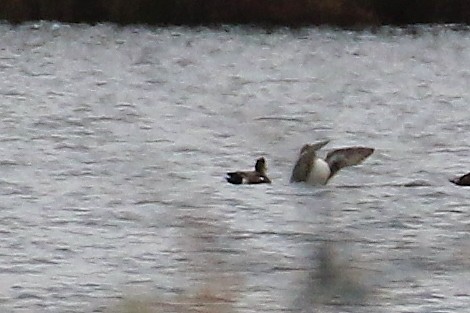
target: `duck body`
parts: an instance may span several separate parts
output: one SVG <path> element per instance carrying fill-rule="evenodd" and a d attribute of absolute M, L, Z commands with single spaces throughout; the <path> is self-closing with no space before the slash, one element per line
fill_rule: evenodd
<path fill-rule="evenodd" d="M 227 181 L 232 184 L 256 184 L 271 183 L 271 180 L 267 177 L 266 172 L 266 163 L 265 159 L 261 156 L 256 162 L 254 171 L 240 171 L 228 172 L 225 177 Z"/>
<path fill-rule="evenodd" d="M 226 175 L 226 181 L 232 184 L 254 184 L 271 183 L 271 182 L 268 177 L 259 174 L 254 172 L 247 172 L 239 171 L 235 172 L 228 172 Z"/>
<path fill-rule="evenodd" d="M 312 167 L 310 173 L 307 178 L 306 182 L 309 184 L 314 185 L 325 185 L 329 179 L 331 174 L 331 171 L 327 162 L 320 158 L 315 158 L 313 162 Z"/>
<path fill-rule="evenodd" d="M 319 158 L 317 155 L 317 151 L 327 144 L 330 141 L 323 141 L 315 144 L 307 144 L 302 147 L 300 151 L 299 156 L 293 169 L 290 182 L 305 182 L 312 185 L 326 185 L 331 178 L 342 168 L 359 164 L 374 152 L 374 148 L 360 147 L 351 147 L 332 150 L 327 155 L 325 159 Z"/>
<path fill-rule="evenodd" d="M 470 173 L 468 173 L 462 176 L 451 179 L 450 178 L 450 182 L 451 182 L 457 185 L 462 186 L 470 186 Z"/>

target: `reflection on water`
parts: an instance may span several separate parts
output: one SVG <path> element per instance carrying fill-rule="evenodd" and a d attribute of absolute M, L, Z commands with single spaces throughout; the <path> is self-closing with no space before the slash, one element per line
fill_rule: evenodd
<path fill-rule="evenodd" d="M 331 312 L 406 312 L 461 311 L 468 304 L 468 191 L 450 184 L 447 178 L 470 171 L 467 155 L 470 47 L 468 33 L 444 27 L 424 27 L 411 33 L 398 29 L 382 29 L 375 33 L 311 28 L 267 32 L 252 28 L 194 29 L 38 24 L 33 27 L 0 25 L 0 68 L 5 78 L 0 84 L 0 172 L 1 277 L 0 298 L 4 312 L 118 312 Z M 344 169 L 326 186 L 318 188 L 288 183 L 293 163 L 302 144 L 330 138 L 331 142 L 323 150 L 359 144 L 377 149 L 362 165 Z M 272 185 L 236 186 L 225 183 L 225 171 L 250 167 L 260 155 L 267 159 Z"/>

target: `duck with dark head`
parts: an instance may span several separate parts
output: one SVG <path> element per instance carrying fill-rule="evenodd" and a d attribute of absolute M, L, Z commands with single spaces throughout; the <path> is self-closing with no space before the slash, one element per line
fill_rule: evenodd
<path fill-rule="evenodd" d="M 262 157 L 257 159 L 255 166 L 255 171 L 242 171 L 228 172 L 225 177 L 228 182 L 234 184 L 254 184 L 271 183 L 271 180 L 267 176 L 267 170 L 266 161 L 264 157 Z"/>

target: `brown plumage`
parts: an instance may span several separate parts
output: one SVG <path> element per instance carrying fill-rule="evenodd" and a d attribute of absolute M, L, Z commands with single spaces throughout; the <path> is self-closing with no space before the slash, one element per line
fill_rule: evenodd
<path fill-rule="evenodd" d="M 352 147 L 337 149 L 329 152 L 324 160 L 316 156 L 316 152 L 328 143 L 330 141 L 323 141 L 315 144 L 307 144 L 302 147 L 299 154 L 299 157 L 293 169 L 290 182 L 307 182 L 314 185 L 324 185 L 342 168 L 359 164 L 374 152 L 374 148 L 360 147 Z"/>
<path fill-rule="evenodd" d="M 267 173 L 266 161 L 264 157 L 257 159 L 254 171 L 242 171 L 228 172 L 225 177 L 228 182 L 234 184 L 254 184 L 271 183 L 271 180 L 267 176 L 266 171 Z"/>
<path fill-rule="evenodd" d="M 331 178 L 342 168 L 359 164 L 363 161 L 374 152 L 374 148 L 360 147 L 350 147 L 348 148 L 343 148 L 330 151 L 327 155 L 325 160 L 328 164 L 331 171 L 329 179 Z"/>
<path fill-rule="evenodd" d="M 457 185 L 462 186 L 470 186 L 470 173 L 468 173 L 462 176 L 451 179 L 450 178 L 450 182 L 451 182 Z"/>

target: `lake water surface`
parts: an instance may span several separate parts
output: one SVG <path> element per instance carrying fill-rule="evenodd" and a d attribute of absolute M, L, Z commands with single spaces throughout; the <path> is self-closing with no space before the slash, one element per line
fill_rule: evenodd
<path fill-rule="evenodd" d="M 158 312 L 331 312 L 470 312 L 470 190 L 452 185 L 447 179 L 470 171 L 470 31 L 439 26 L 409 30 L 386 28 L 373 32 L 315 28 L 266 30 L 240 27 L 202 28 L 167 28 L 70 25 L 39 23 L 18 26 L 0 25 L 0 257 L 0 306 L 4 312 L 117 312 L 140 302 Z M 287 182 L 301 145 L 330 138 L 331 143 L 323 150 L 359 144 L 377 149 L 362 165 L 342 170 L 326 187 L 316 188 Z M 223 178 L 226 171 L 252 168 L 259 155 L 267 159 L 272 185 L 228 185 Z"/>

